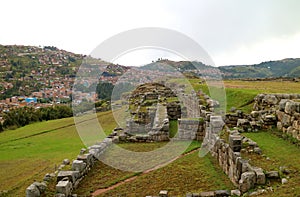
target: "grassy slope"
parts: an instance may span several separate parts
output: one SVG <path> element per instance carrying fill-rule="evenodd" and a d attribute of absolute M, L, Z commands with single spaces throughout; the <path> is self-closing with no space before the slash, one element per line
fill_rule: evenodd
<path fill-rule="evenodd" d="M 6 190 L 10 191 L 11 196 L 24 196 L 25 189 L 35 180 L 41 180 L 46 173 L 54 171 L 54 167 L 59 164 L 63 159 L 67 158 L 72 159 L 76 157 L 82 147 L 84 147 L 76 130 L 73 118 L 68 118 L 66 119 L 56 120 L 32 124 L 15 130 L 11 130 L 0 133 L 0 190 Z M 111 112 L 98 113 L 98 119 L 105 131 L 110 131 L 117 125 L 111 121 L 113 118 Z"/>
<path fill-rule="evenodd" d="M 274 185 L 273 186 L 275 193 L 269 193 L 262 196 L 272 196 L 276 197 L 278 196 L 282 197 L 287 196 L 299 196 L 300 192 L 300 188 L 299 184 L 300 180 L 300 149 L 286 141 L 273 135 L 268 132 L 262 132 L 258 133 L 246 133 L 242 134 L 245 135 L 258 143 L 263 152 L 266 157 L 264 157 L 253 154 L 247 155 L 251 160 L 250 162 L 257 166 L 263 167 L 263 169 L 268 170 L 279 170 L 279 166 L 284 166 L 293 171 L 290 175 L 289 183 L 285 185 L 281 185 L 281 182 Z M 269 156 L 270 160 L 268 160 L 265 158 Z"/>
<path fill-rule="evenodd" d="M 139 176 L 131 182 L 126 183 L 108 192 L 99 196 L 136 196 L 157 195 L 159 191 L 164 189 L 169 191 L 169 194 L 173 196 L 185 196 L 186 193 L 191 192 L 198 192 L 211 190 L 224 189 L 232 189 L 233 187 L 231 183 L 228 179 L 226 175 L 217 167 L 212 163 L 213 159 L 208 156 L 200 159 L 197 152 L 191 154 L 181 158 L 166 166 L 150 173 Z"/>
<path fill-rule="evenodd" d="M 226 94 L 226 101 L 227 105 L 226 108 L 228 112 L 232 106 L 242 110 L 246 112 L 250 112 L 254 103 L 250 103 L 256 95 L 260 93 L 300 93 L 300 83 L 291 82 L 285 81 L 247 81 L 229 80 L 223 82 L 225 88 Z M 200 79 L 190 79 L 189 81 L 193 87 L 195 91 L 202 89 L 204 93 L 210 95 L 209 89 L 215 90 L 213 86 L 208 88 L 206 84 L 199 84 Z M 183 79 L 178 81 L 182 83 Z"/>
<path fill-rule="evenodd" d="M 80 195 L 88 195 L 93 191 L 100 188 L 106 188 L 129 177 L 137 175 L 137 178 L 131 182 L 129 182 L 101 195 L 104 196 L 136 196 L 157 195 L 161 189 L 165 189 L 169 190 L 172 196 L 177 195 L 183 196 L 188 192 L 197 192 L 220 189 L 229 189 L 234 188 L 226 176 L 214 162 L 215 160 L 209 156 L 202 158 L 198 157 L 198 150 L 197 152 L 185 156 L 168 165 L 147 174 L 136 174 L 128 172 L 123 172 L 112 168 L 100 163 L 95 167 L 94 172 L 84 179 L 80 186 L 75 192 Z M 165 145 L 165 142 L 159 143 L 144 143 L 140 144 L 132 143 L 120 144 L 121 147 L 133 151 L 144 151 L 142 152 L 150 151 Z M 200 146 L 199 142 L 194 141 L 185 152 L 188 152 Z M 108 172 L 110 173 L 103 173 L 103 169 Z M 177 142 L 181 144 L 186 142 Z M 216 180 L 213 182 L 210 180 Z"/>

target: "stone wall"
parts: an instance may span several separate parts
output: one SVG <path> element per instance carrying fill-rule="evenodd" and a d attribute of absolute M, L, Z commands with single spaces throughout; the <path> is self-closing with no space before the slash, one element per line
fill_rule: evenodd
<path fill-rule="evenodd" d="M 289 135 L 298 140 L 300 140 L 300 94 L 260 94 L 255 97 L 254 111 L 252 111 L 250 115 L 247 116 L 242 119 L 238 119 L 237 126 L 243 130 L 256 130 L 262 128 L 268 128 L 277 127 L 281 131 Z"/>
<path fill-rule="evenodd" d="M 211 151 L 211 153 L 217 160 L 220 166 L 227 175 L 234 185 L 236 185 L 242 193 L 244 193 L 255 187 L 257 185 L 263 185 L 266 181 L 266 177 L 262 169 L 258 167 L 251 166 L 248 161 L 242 158 L 240 153 L 242 146 L 242 138 L 237 131 L 232 131 L 229 136 L 228 143 L 223 139 L 217 138 L 216 142 Z"/>
<path fill-rule="evenodd" d="M 35 182 L 29 186 L 26 190 L 26 197 L 39 197 L 43 195 L 47 188 L 47 182 L 51 180 L 51 177 L 56 177 L 56 197 L 68 197 L 72 196 L 72 191 L 77 187 L 80 182 L 84 177 L 92 168 L 94 164 L 112 143 L 112 138 L 105 138 L 102 142 L 89 147 L 86 151 L 86 149 L 82 149 L 76 159 L 71 162 L 67 160 L 64 160 L 63 163 L 54 174 L 55 175 L 46 174 L 43 182 Z M 65 168 L 71 168 L 68 170 L 62 170 Z"/>
<path fill-rule="evenodd" d="M 178 139 L 185 140 L 203 140 L 205 135 L 205 123 L 203 119 L 201 118 L 197 118 L 199 119 L 178 119 Z"/>
<path fill-rule="evenodd" d="M 174 102 L 169 102 L 171 103 L 167 103 L 167 111 L 169 120 L 179 120 L 177 119 L 181 118 L 181 108 L 180 103 Z"/>
<path fill-rule="evenodd" d="M 283 132 L 284 133 L 288 134 L 294 138 L 298 140 L 300 140 L 300 102 L 295 102 L 291 100 L 283 99 L 282 99 L 279 104 L 279 108 L 276 112 L 277 120 L 277 128 Z"/>

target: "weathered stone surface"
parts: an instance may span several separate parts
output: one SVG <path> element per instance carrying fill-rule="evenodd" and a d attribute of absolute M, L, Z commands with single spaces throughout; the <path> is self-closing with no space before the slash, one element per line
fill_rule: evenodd
<path fill-rule="evenodd" d="M 229 138 L 229 144 L 231 149 L 235 152 L 240 152 L 240 151 L 242 147 L 242 140 L 241 136 L 230 135 Z"/>
<path fill-rule="evenodd" d="M 59 194 L 55 194 L 55 197 L 68 197 L 64 194 L 58 193 Z"/>
<path fill-rule="evenodd" d="M 75 182 L 77 178 L 78 176 L 79 178 L 79 171 L 60 171 L 57 176 L 57 182 L 58 182 L 64 178 L 67 177 L 69 181 L 70 180 L 72 183 L 76 183 Z"/>
<path fill-rule="evenodd" d="M 53 177 L 48 173 L 44 176 L 43 181 L 45 181 L 49 182 Z"/>
<path fill-rule="evenodd" d="M 37 186 L 33 184 L 31 184 L 28 188 L 27 186 L 26 193 L 26 197 L 40 197 L 40 195 L 41 195 L 39 190 Z"/>
<path fill-rule="evenodd" d="M 72 163 L 72 170 L 81 172 L 85 169 L 86 165 L 86 163 L 85 163 L 81 160 L 74 160 Z"/>
<path fill-rule="evenodd" d="M 86 153 L 88 154 L 82 154 L 77 156 L 77 160 L 80 160 L 84 162 L 88 165 L 92 165 L 93 163 L 93 155 L 90 153 Z"/>
<path fill-rule="evenodd" d="M 71 195 L 72 189 L 72 185 L 70 181 L 59 181 L 56 186 L 56 192 L 62 194 L 64 194 L 66 197 Z"/>
<path fill-rule="evenodd" d="M 277 171 L 269 171 L 266 173 L 266 177 L 272 179 L 278 179 L 279 177 L 279 172 Z"/>
<path fill-rule="evenodd" d="M 241 177 L 241 178 L 239 182 L 239 190 L 243 193 L 254 187 L 255 181 L 256 183 L 256 176 L 254 172 L 244 172 Z"/>
<path fill-rule="evenodd" d="M 119 136 L 113 136 L 112 141 L 114 143 L 119 143 L 120 139 L 119 141 Z"/>
<path fill-rule="evenodd" d="M 254 153 L 259 154 L 259 155 L 262 154 L 262 150 L 258 147 L 256 147 L 253 149 Z"/>
<path fill-rule="evenodd" d="M 67 165 L 71 164 L 70 163 L 70 160 L 68 159 L 64 159 L 62 163 L 62 164 Z"/>
<path fill-rule="evenodd" d="M 283 114 L 282 119 L 281 121 L 283 126 L 286 127 L 291 126 L 291 116 L 290 116 L 287 114 Z"/>
<path fill-rule="evenodd" d="M 37 188 L 38 186 L 38 188 L 40 192 L 40 193 L 44 193 L 45 192 L 47 188 L 47 184 L 44 182 L 34 182 L 33 185 L 35 185 Z"/>
<path fill-rule="evenodd" d="M 262 168 L 254 167 L 253 168 L 253 169 L 256 175 L 256 183 L 262 185 L 264 185 L 266 182 L 266 177 L 264 173 Z"/>
<path fill-rule="evenodd" d="M 296 110 L 297 106 L 295 102 L 292 101 L 288 101 L 287 103 L 286 101 L 285 110 L 284 109 L 285 113 L 292 115 Z"/>
<path fill-rule="evenodd" d="M 231 190 L 231 195 L 234 196 L 241 196 L 241 191 L 239 190 Z"/>
<path fill-rule="evenodd" d="M 161 190 L 159 194 L 159 197 L 168 197 L 168 191 L 166 190 Z"/>
<path fill-rule="evenodd" d="M 280 111 L 284 111 L 285 109 L 285 107 L 286 103 L 290 100 L 286 99 L 281 99 L 281 101 L 279 103 L 279 109 Z"/>
<path fill-rule="evenodd" d="M 215 197 L 225 197 L 230 196 L 230 192 L 227 190 L 216 190 L 215 193 Z"/>
<path fill-rule="evenodd" d="M 210 191 L 208 192 L 201 192 L 200 195 L 202 197 L 214 197 L 215 195 L 214 191 Z"/>
<path fill-rule="evenodd" d="M 266 95 L 264 99 L 263 98 L 263 102 L 265 102 L 267 104 L 272 105 L 276 105 L 278 102 L 278 100 L 275 95 Z"/>
<path fill-rule="evenodd" d="M 260 114 L 259 111 L 253 111 L 250 113 L 251 117 L 255 118 L 259 117 Z"/>
<path fill-rule="evenodd" d="M 282 184 L 287 184 L 288 182 L 289 181 L 285 178 L 281 179 L 281 181 Z"/>

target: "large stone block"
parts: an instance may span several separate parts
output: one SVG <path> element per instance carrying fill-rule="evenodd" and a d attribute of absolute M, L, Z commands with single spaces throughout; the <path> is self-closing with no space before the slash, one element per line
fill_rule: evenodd
<path fill-rule="evenodd" d="M 234 151 L 232 152 L 240 152 L 240 151 L 242 147 L 242 140 L 241 136 L 231 135 L 229 137 L 229 144 L 230 148 Z"/>
<path fill-rule="evenodd" d="M 230 192 L 227 190 L 216 190 L 215 193 L 215 197 L 226 197 L 230 196 Z"/>
<path fill-rule="evenodd" d="M 279 172 L 277 171 L 270 171 L 266 173 L 266 177 L 270 179 L 276 179 L 281 178 L 279 176 Z"/>
<path fill-rule="evenodd" d="M 241 177 L 241 178 L 239 182 L 239 190 L 243 193 L 247 192 L 249 189 L 253 188 L 256 182 L 256 176 L 254 172 L 244 172 Z"/>
<path fill-rule="evenodd" d="M 168 191 L 166 190 L 161 190 L 159 194 L 159 197 L 168 197 Z"/>
<path fill-rule="evenodd" d="M 72 183 L 69 181 L 59 181 L 56 186 L 56 193 L 64 194 L 66 197 L 71 195 L 72 189 Z"/>
<path fill-rule="evenodd" d="M 285 109 L 286 103 L 290 100 L 286 99 L 281 99 L 281 101 L 279 103 L 279 109 L 280 111 L 284 111 Z"/>
<path fill-rule="evenodd" d="M 291 126 L 291 116 L 290 116 L 287 114 L 283 114 L 282 118 L 282 122 L 281 120 L 283 126 L 286 127 Z"/>
<path fill-rule="evenodd" d="M 87 153 L 87 154 L 78 155 L 77 158 L 77 160 L 81 160 L 85 162 L 86 163 L 88 164 L 86 165 L 91 165 L 93 162 L 93 155 L 91 153 Z"/>
<path fill-rule="evenodd" d="M 72 183 L 76 183 L 75 182 L 79 176 L 79 171 L 60 171 L 57 176 L 57 182 L 58 182 L 65 178 L 66 176 Z"/>
<path fill-rule="evenodd" d="M 266 182 L 266 178 L 262 168 L 254 167 L 253 168 L 253 169 L 256 175 L 256 183 L 262 185 L 264 185 Z"/>
<path fill-rule="evenodd" d="M 86 167 L 86 163 L 81 160 L 74 160 L 72 163 L 72 170 L 82 172 Z"/>
<path fill-rule="evenodd" d="M 26 197 L 40 197 L 40 195 L 41 195 L 39 190 L 37 186 L 33 184 L 31 184 L 28 188 L 27 186 L 26 193 Z"/>
<path fill-rule="evenodd" d="M 200 195 L 202 197 L 214 197 L 215 195 L 214 191 L 209 191 L 211 192 L 201 192 Z"/>
<path fill-rule="evenodd" d="M 293 114 L 295 111 L 296 113 L 297 105 L 295 102 L 291 101 L 287 101 L 285 107 L 285 111 L 284 109 L 285 113 L 292 115 L 290 114 Z"/>

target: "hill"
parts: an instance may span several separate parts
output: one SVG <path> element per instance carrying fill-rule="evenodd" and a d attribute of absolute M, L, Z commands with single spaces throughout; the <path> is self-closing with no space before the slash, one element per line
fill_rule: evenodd
<path fill-rule="evenodd" d="M 229 79 L 240 78 L 238 79 L 253 78 L 251 79 L 260 78 L 275 78 L 282 77 L 289 78 L 300 77 L 300 58 L 288 58 L 283 60 L 263 62 L 259 64 L 249 65 L 238 65 L 222 66 L 218 67 L 222 74 L 223 78 Z M 140 68 L 146 70 L 169 71 L 186 73 L 188 72 L 204 76 L 209 76 L 216 72 L 217 68 L 209 65 L 206 65 L 200 62 L 194 61 L 182 61 L 176 62 L 169 60 L 159 60 L 146 65 Z"/>
<path fill-rule="evenodd" d="M 51 46 L 38 47 L 34 46 L 12 45 L 0 45 L 0 93 L 1 91 L 0 99 L 5 99 L 14 96 L 29 96 L 34 92 L 38 92 L 42 90 L 59 88 L 63 87 L 63 91 L 69 91 L 72 87 L 77 71 L 84 61 L 92 66 L 100 66 L 105 68 L 102 74 L 104 80 L 107 78 L 113 78 L 121 75 L 129 68 L 119 65 L 117 65 L 87 56 L 70 52 Z M 48 93 L 44 91 L 39 95 L 48 94 L 50 98 L 55 91 L 49 90 Z M 38 96 L 43 98 L 46 96 Z M 64 95 L 68 97 L 70 95 Z"/>
<path fill-rule="evenodd" d="M 284 77 L 288 78 L 299 77 L 300 75 L 300 58 L 287 58 L 289 59 L 285 59 L 276 61 L 271 61 L 263 62 L 259 64 L 251 65 L 244 65 L 228 66 L 224 66 L 218 68 L 222 71 L 224 77 L 227 78 L 269 78 Z"/>

